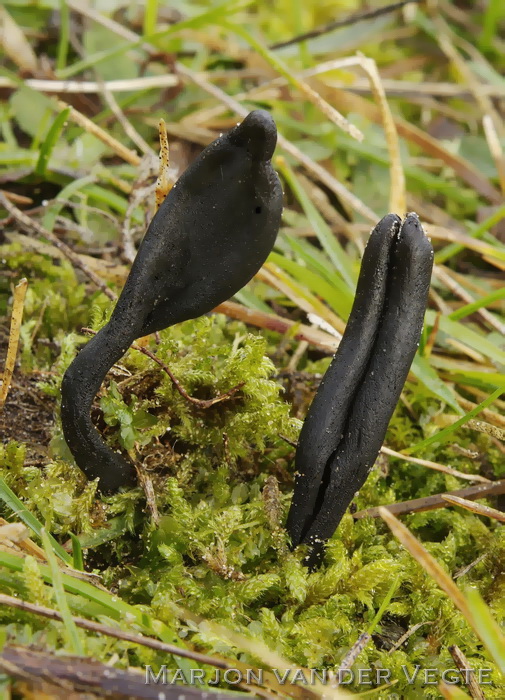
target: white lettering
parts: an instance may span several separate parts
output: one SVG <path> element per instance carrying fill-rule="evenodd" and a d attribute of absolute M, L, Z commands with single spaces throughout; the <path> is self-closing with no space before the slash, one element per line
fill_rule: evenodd
<path fill-rule="evenodd" d="M 223 675 L 223 680 L 228 683 L 232 685 L 242 682 L 242 672 L 237 669 L 230 668 L 226 670 Z M 235 679 L 233 679 L 233 674 L 236 674 Z"/>
<path fill-rule="evenodd" d="M 460 676 L 457 669 L 446 669 L 441 673 L 442 680 L 451 685 L 454 684 L 458 684 L 460 681 Z M 448 676 L 448 674 L 457 674 L 454 676 Z"/>
<path fill-rule="evenodd" d="M 491 684 L 492 682 L 491 678 L 487 677 L 492 673 L 492 669 L 486 668 L 484 669 L 478 669 L 477 673 L 478 677 L 478 682 L 481 684 Z"/>
<path fill-rule="evenodd" d="M 436 685 L 438 681 L 437 680 L 437 669 L 435 668 L 427 668 L 429 669 L 424 669 L 424 681 L 425 685 Z"/>
<path fill-rule="evenodd" d="M 198 683 L 204 684 L 205 680 L 205 673 L 204 669 L 190 669 L 190 683 L 191 685 L 195 685 Z"/>
<path fill-rule="evenodd" d="M 256 672 L 252 669 L 246 669 L 246 683 L 251 684 L 255 683 L 259 685 L 263 683 L 263 669 L 257 669 Z"/>
<path fill-rule="evenodd" d="M 306 685 L 308 684 L 307 680 L 304 674 L 302 669 L 297 669 L 293 675 L 291 683 L 293 684 L 299 682 Z"/>
<path fill-rule="evenodd" d="M 146 668 L 145 684 L 158 683 L 167 684 L 167 665 L 161 665 L 158 674 L 155 676 L 153 671 L 151 665 L 146 665 L 145 670 Z M 159 680 L 161 676 L 161 681 Z"/>
<path fill-rule="evenodd" d="M 279 674 L 278 669 L 273 669 L 273 671 L 277 681 L 282 685 L 286 683 L 289 677 L 291 672 L 290 669 L 287 669 L 282 676 L 282 678 Z"/>
<path fill-rule="evenodd" d="M 401 667 L 407 680 L 408 684 L 413 684 L 415 681 L 418 675 L 421 668 L 420 665 L 416 664 L 415 666 L 415 670 L 412 676 L 409 676 L 408 672 L 407 667 L 406 665 L 402 665 Z"/>
<path fill-rule="evenodd" d="M 170 684 L 174 684 L 178 681 L 182 682 L 183 684 L 187 684 L 187 680 L 182 670 L 181 669 L 177 669 L 173 675 Z"/>
<path fill-rule="evenodd" d="M 311 669 L 310 674 L 310 684 L 313 685 L 318 681 L 323 684 L 326 684 L 328 681 L 328 676 L 327 669 L 315 670 L 317 669 Z"/>
<path fill-rule="evenodd" d="M 376 684 L 379 685 L 382 683 L 386 683 L 390 680 L 391 674 L 391 670 L 386 668 L 381 669 L 377 668 L 379 669 L 376 669 Z"/>
<path fill-rule="evenodd" d="M 211 685 L 217 685 L 220 681 L 220 673 L 221 673 L 219 669 L 216 669 L 215 672 L 214 677 L 208 681 L 208 684 Z"/>
<path fill-rule="evenodd" d="M 372 683 L 370 676 L 372 669 L 364 669 L 362 668 L 358 670 L 358 684 L 362 684 L 371 685 Z"/>
<path fill-rule="evenodd" d="M 349 669 L 339 669 L 338 674 L 338 681 L 339 685 L 346 685 L 353 682 L 354 678 L 354 673 Z M 343 674 L 346 674 L 344 673 L 348 673 L 350 677 L 349 678 L 348 680 L 343 680 Z"/>

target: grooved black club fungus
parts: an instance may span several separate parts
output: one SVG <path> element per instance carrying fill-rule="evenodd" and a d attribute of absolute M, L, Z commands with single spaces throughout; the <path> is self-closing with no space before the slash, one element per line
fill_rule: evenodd
<path fill-rule="evenodd" d="M 92 423 L 90 413 L 92 401 L 109 369 L 123 355 L 134 340 L 177 323 L 205 314 L 240 290 L 257 272 L 272 249 L 280 224 L 282 208 L 282 188 L 271 163 L 277 137 L 275 122 L 267 111 L 257 110 L 250 113 L 241 124 L 209 145 L 181 176 L 164 201 L 150 224 L 109 322 L 80 352 L 67 370 L 62 383 L 61 417 L 65 439 L 78 465 L 90 480 L 99 477 L 100 490 L 110 493 L 134 481 L 134 468 L 132 463 L 106 445 Z"/>
<path fill-rule="evenodd" d="M 310 546 L 305 564 L 314 569 L 321 561 L 324 545 L 334 532 L 356 492 L 361 488 L 376 459 L 418 346 L 426 307 L 433 262 L 433 251 L 416 214 L 408 214 L 403 223 L 398 216 L 389 213 L 373 230 L 365 250 L 354 303 L 345 332 L 337 352 L 324 377 L 309 410 L 300 435 L 295 460 L 297 474 L 293 498 L 286 525 L 294 547 L 302 543 Z"/>

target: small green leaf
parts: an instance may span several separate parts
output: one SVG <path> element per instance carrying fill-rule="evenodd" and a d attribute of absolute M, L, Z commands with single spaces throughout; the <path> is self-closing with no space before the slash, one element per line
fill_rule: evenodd
<path fill-rule="evenodd" d="M 44 115 L 49 115 L 55 113 L 54 104 L 49 98 L 33 89 L 23 86 L 17 90 L 10 98 L 10 103 L 16 120 L 21 129 L 31 137 L 35 137 L 39 132 Z"/>
<path fill-rule="evenodd" d="M 60 112 L 49 129 L 43 142 L 40 148 L 39 157 L 35 168 L 35 172 L 38 176 L 43 177 L 45 176 L 49 159 L 67 119 L 70 112 L 70 106 Z"/>
<path fill-rule="evenodd" d="M 79 540 L 77 536 L 72 533 L 70 535 L 72 543 L 72 547 L 73 567 L 77 570 L 84 571 L 84 567 L 82 551 L 81 545 Z"/>

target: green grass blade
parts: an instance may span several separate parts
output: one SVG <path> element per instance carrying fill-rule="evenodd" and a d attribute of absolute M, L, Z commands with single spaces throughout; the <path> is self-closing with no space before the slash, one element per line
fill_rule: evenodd
<path fill-rule="evenodd" d="M 354 271 L 352 261 L 342 247 L 326 222 L 316 208 L 306 193 L 292 169 L 285 163 L 276 164 L 279 170 L 301 205 L 319 241 L 336 269 L 340 274 L 350 289 L 354 291 L 357 278 Z"/>
<path fill-rule="evenodd" d="M 469 421 L 490 405 L 504 393 L 504 389 L 500 387 L 478 405 L 454 423 L 439 432 L 409 448 L 401 451 L 405 454 L 413 454 L 433 444 L 445 442 L 450 439 L 455 431 L 459 428 L 463 426 Z"/>
<path fill-rule="evenodd" d="M 49 159 L 56 144 L 70 112 L 70 106 L 60 112 L 57 116 L 49 129 L 45 138 L 40 147 L 39 157 L 35 167 L 35 174 L 41 177 L 45 176 Z"/>
<path fill-rule="evenodd" d="M 144 12 L 143 29 L 143 33 L 144 37 L 154 34 L 156 30 L 156 26 L 158 13 L 158 0 L 146 0 Z"/>
<path fill-rule="evenodd" d="M 480 387 L 485 391 L 490 393 L 499 387 L 505 388 L 505 373 L 496 371 L 491 368 L 487 369 L 477 370 L 468 369 L 454 362 L 449 358 L 438 355 L 431 355 L 429 364 L 448 377 L 451 383 L 462 384 L 468 384 Z"/>
<path fill-rule="evenodd" d="M 457 321 L 473 313 L 479 309 L 485 307 L 494 302 L 505 298 L 505 286 L 473 302 L 469 303 L 449 314 L 448 318 L 454 321 Z"/>
<path fill-rule="evenodd" d="M 0 166 L 9 166 L 14 165 L 33 166 L 36 161 L 37 154 L 28 149 L 17 148 L 17 149 L 0 150 Z"/>
<path fill-rule="evenodd" d="M 417 354 L 414 359 L 411 370 L 415 377 L 432 393 L 439 398 L 442 402 L 446 403 L 458 413 L 463 413 L 456 399 L 454 394 L 448 386 L 444 383 L 435 370 L 423 356 Z"/>
<path fill-rule="evenodd" d="M 375 616 L 366 631 L 370 635 L 372 635 L 383 616 L 393 596 L 398 588 L 400 584 L 400 576 L 397 576 L 390 587 Z"/>
<path fill-rule="evenodd" d="M 490 655 L 500 670 L 503 675 L 505 675 L 505 637 L 499 626 L 485 602 L 476 588 L 470 587 L 464 591 L 473 614 L 475 628 L 480 637 L 483 641 Z"/>
<path fill-rule="evenodd" d="M 331 324 L 338 323 L 335 319 L 335 314 L 329 309 L 327 305 L 321 302 L 319 298 L 304 286 L 300 284 L 292 277 L 279 268 L 275 267 L 269 267 L 268 270 L 292 293 L 287 295 L 295 304 L 299 305 L 307 312 L 311 312 L 316 314 Z M 274 266 L 274 262 L 270 264 Z"/>
<path fill-rule="evenodd" d="M 446 682 L 444 685 L 444 696 L 445 700 L 470 700 L 471 696 L 470 696 L 457 686 L 453 685 L 448 685 Z"/>
<path fill-rule="evenodd" d="M 144 40 L 143 38 L 136 42 L 130 43 L 125 42 L 120 45 L 116 45 L 111 48 L 98 51 L 56 72 L 56 77 L 62 80 L 66 80 L 78 74 L 98 65 L 103 62 L 120 55 L 141 44 Z"/>
<path fill-rule="evenodd" d="M 482 30 L 478 40 L 479 45 L 482 50 L 489 50 L 493 48 L 493 39 L 499 36 L 499 30 L 498 26 L 500 22 L 505 16 L 505 9 L 502 0 L 488 0 L 486 9 L 484 13 Z"/>
<path fill-rule="evenodd" d="M 294 22 L 294 28 L 296 35 L 304 34 L 305 30 L 304 18 L 305 12 L 305 4 L 300 0 L 291 0 L 291 6 Z M 300 41 L 298 44 L 299 53 L 302 66 L 306 69 L 313 64 L 314 60 L 309 49 L 307 41 Z"/>
<path fill-rule="evenodd" d="M 487 390 L 491 390 L 495 387 L 500 387 L 505 391 L 505 374 L 502 372 L 482 372 L 470 370 L 463 371 L 461 370 L 455 370 L 457 371 L 450 372 L 451 380 L 460 383 L 472 385 Z"/>
<path fill-rule="evenodd" d="M 232 14 L 245 8 L 253 0 L 228 0 L 228 1 L 195 16 L 175 23 L 164 29 L 139 38 L 135 41 L 125 42 L 118 46 L 97 52 L 57 72 L 56 78 L 67 79 L 92 67 L 96 67 L 100 63 L 115 57 L 140 46 L 146 42 L 158 45 L 165 50 L 164 42 L 160 42 L 185 29 L 198 29 L 207 25 L 218 24 L 223 16 L 228 17 Z"/>
<path fill-rule="evenodd" d="M 182 648 L 187 648 L 184 642 L 176 635 L 162 622 L 156 619 L 152 618 L 132 607 L 119 601 L 121 610 L 120 614 L 115 614 L 110 600 L 107 605 L 93 601 L 87 600 L 84 596 L 68 592 L 68 586 L 66 586 L 68 603 L 73 613 L 82 617 L 98 619 L 106 624 L 117 622 L 123 623 L 123 628 L 130 628 L 132 619 L 144 634 L 159 638 L 163 642 L 176 645 Z M 2 587 L 12 591 L 21 598 L 26 592 L 23 582 L 15 574 L 7 573 L 5 569 L 17 572 L 23 571 L 23 559 L 8 553 L 0 552 L 0 583 Z M 174 655 L 175 664 L 186 673 L 192 668 L 197 668 L 196 662 Z M 47 565 L 38 565 L 44 579 L 49 583 L 51 583 Z M 108 594 L 114 604 L 118 600 Z M 65 577 L 63 573 L 63 580 L 65 583 Z"/>
<path fill-rule="evenodd" d="M 164 641 L 177 644 L 185 648 L 185 643 L 162 622 L 154 618 L 145 611 L 136 606 L 130 605 L 117 596 L 84 580 L 75 577 L 60 571 L 61 580 L 65 591 L 80 598 L 79 611 L 84 614 L 94 615 L 87 610 L 82 601 L 90 601 L 92 606 L 97 606 L 112 619 L 118 621 L 130 620 L 132 624 L 138 625 L 146 633 L 156 636 Z M 0 551 L 0 566 L 14 572 L 22 572 L 24 564 L 24 559 L 8 552 Z M 52 575 L 49 566 L 44 564 L 39 564 L 39 570 L 45 582 L 52 583 Z M 70 595 L 68 601 L 72 604 L 72 599 Z"/>
<path fill-rule="evenodd" d="M 72 577 L 62 572 L 61 574 L 64 587 L 67 592 L 79 596 L 103 607 L 111 618 L 116 620 L 120 620 L 122 616 L 129 613 L 134 615 L 135 620 L 140 623 L 144 616 L 141 612 L 112 595 L 108 592 L 80 579 Z M 23 568 L 23 558 L 14 555 L 7 552 L 0 551 L 0 566 L 5 567 L 11 571 L 20 572 Z M 47 565 L 40 564 L 39 567 L 43 579 L 48 583 L 52 583 L 51 572 Z"/>
<path fill-rule="evenodd" d="M 458 184 L 440 178 L 435 175 L 421 168 L 405 164 L 404 171 L 409 189 L 416 189 L 420 186 L 434 192 L 443 193 L 453 201 L 465 204 L 468 198 L 468 193 L 462 191 Z M 388 169 L 390 158 L 386 146 L 380 148 L 366 141 L 359 142 L 345 134 L 339 134 L 339 148 L 348 153 L 354 153 L 366 163 L 375 163 L 384 167 L 383 177 L 388 178 Z"/>
<path fill-rule="evenodd" d="M 304 238 L 285 234 L 283 237 L 288 243 L 293 252 L 307 265 L 307 267 L 317 273 L 333 286 L 351 307 L 354 299 L 354 294 L 351 290 L 335 271 L 333 266 L 325 254 L 321 250 Z"/>
<path fill-rule="evenodd" d="M 70 30 L 70 12 L 67 0 L 60 0 L 59 4 L 60 14 L 60 26 L 56 66 L 57 72 L 66 66 L 68 53 Z"/>
<path fill-rule="evenodd" d="M 113 210 L 125 216 L 128 205 L 126 198 L 119 195 L 112 191 L 98 185 L 90 184 L 82 188 L 82 192 L 86 194 L 91 198 L 99 202 L 105 203 Z"/>
<path fill-rule="evenodd" d="M 53 587 L 58 608 L 61 615 L 69 646 L 73 654 L 83 656 L 84 650 L 78 630 L 72 617 L 66 596 L 62 580 L 62 576 L 46 530 L 42 528 L 41 533 L 41 537 L 51 574 L 51 580 Z"/>
<path fill-rule="evenodd" d="M 440 329 L 450 337 L 454 338 L 462 343 L 467 345 L 478 352 L 486 356 L 494 362 L 501 364 L 505 364 L 505 352 L 487 338 L 466 325 L 450 319 L 446 317 L 440 317 L 439 324 Z M 435 324 L 436 312 L 432 310 L 428 310 L 426 314 L 426 323 L 432 326 Z"/>
<path fill-rule="evenodd" d="M 305 263 L 307 269 L 315 273 L 330 285 L 335 295 L 338 295 L 342 319 L 347 320 L 354 302 L 354 295 L 347 284 L 343 281 L 339 274 L 335 272 L 334 268 L 324 253 L 317 248 L 305 239 L 285 234 L 283 238 L 288 243 L 289 247 L 296 257 Z M 323 294 L 323 299 L 329 303 L 329 299 Z"/>
<path fill-rule="evenodd" d="M 501 221 L 505 216 L 505 205 L 502 205 L 490 216 L 481 223 L 474 229 L 468 233 L 472 238 L 479 239 L 483 237 L 490 229 Z M 453 257 L 466 248 L 465 246 L 460 244 L 452 243 L 443 248 L 435 254 L 435 263 L 441 264 Z"/>
<path fill-rule="evenodd" d="M 126 517 L 123 515 L 111 518 L 107 521 L 106 526 L 93 530 L 89 533 L 81 533 L 77 538 L 82 549 L 99 547 L 99 546 L 117 538 L 123 535 L 127 531 Z"/>
<path fill-rule="evenodd" d="M 253 309 L 267 313 L 272 313 L 272 309 L 250 289 L 247 286 L 234 295 L 234 299 L 248 308 Z"/>
<path fill-rule="evenodd" d="M 56 198 L 45 210 L 42 219 L 42 224 L 48 231 L 52 232 L 56 220 L 62 208 L 65 206 L 64 201 L 70 200 L 73 195 L 74 195 L 87 185 L 95 183 L 96 179 L 96 175 L 88 175 L 71 182 L 62 189 L 58 194 Z"/>
<path fill-rule="evenodd" d="M 309 291 L 321 298 L 339 314 L 342 318 L 347 318 L 350 312 L 350 306 L 346 299 L 342 297 L 337 289 L 316 273 L 288 258 L 275 252 L 270 254 L 268 260 L 274 263 L 287 272 L 299 282 L 306 286 Z"/>
<path fill-rule="evenodd" d="M 36 534 L 40 537 L 43 526 L 37 519 L 25 506 L 0 476 L 0 498 L 13 512 L 15 516 L 19 519 Z M 52 546 L 53 550 L 59 557 L 63 561 L 68 565 L 72 565 L 72 559 L 69 555 L 51 535 L 47 534 Z"/>
<path fill-rule="evenodd" d="M 84 567 L 82 549 L 80 542 L 77 536 L 71 533 L 72 548 L 73 566 L 75 570 L 84 571 Z"/>

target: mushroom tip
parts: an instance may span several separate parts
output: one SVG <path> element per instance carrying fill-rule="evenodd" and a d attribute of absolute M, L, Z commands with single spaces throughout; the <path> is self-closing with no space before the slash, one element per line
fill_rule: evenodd
<path fill-rule="evenodd" d="M 421 226 L 421 222 L 419 221 L 419 217 L 416 213 L 415 211 L 409 211 L 405 217 L 405 223 L 409 222 L 410 223 L 414 224 L 422 228 Z"/>
<path fill-rule="evenodd" d="M 371 231 L 370 241 L 377 237 L 381 238 L 384 236 L 388 237 L 391 235 L 397 235 L 401 228 L 402 220 L 396 213 L 389 213 L 382 218 Z"/>
<path fill-rule="evenodd" d="M 275 128 L 275 123 L 273 118 L 271 114 L 267 110 L 261 109 L 257 109 L 250 112 L 243 120 L 242 124 L 248 124 L 255 123 L 272 126 Z"/>
<path fill-rule="evenodd" d="M 275 122 L 270 113 L 265 110 L 258 109 L 250 112 L 244 120 L 228 134 L 229 140 L 235 145 L 247 148 L 253 159 L 257 160 L 266 161 L 270 160 L 274 152 L 277 140 L 277 131 Z"/>
<path fill-rule="evenodd" d="M 408 213 L 402 224 L 399 237 L 402 247 L 406 246 L 405 250 L 409 249 L 409 256 L 418 256 L 420 260 L 423 260 L 423 265 L 431 267 L 433 260 L 433 249 L 430 241 L 416 213 Z"/>
<path fill-rule="evenodd" d="M 403 235 L 407 235 L 418 236 L 421 234 L 423 238 L 426 238 L 426 234 L 417 214 L 413 212 L 409 212 L 406 216 L 402 224 L 402 229 L 401 231 Z"/>
<path fill-rule="evenodd" d="M 401 222 L 401 217 L 394 213 L 390 213 L 383 217 L 377 226 L 381 228 L 382 230 L 395 228 L 400 226 Z"/>
<path fill-rule="evenodd" d="M 416 212 L 408 212 L 403 222 L 403 227 L 408 227 L 412 229 L 418 230 L 424 233 L 424 229 Z"/>

